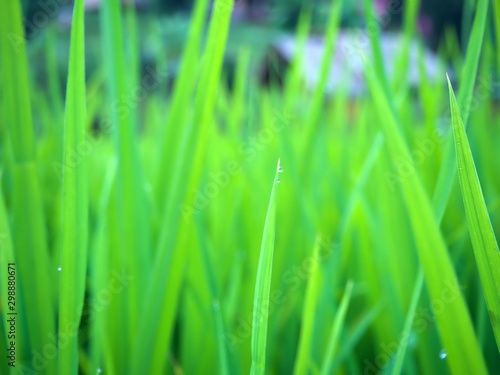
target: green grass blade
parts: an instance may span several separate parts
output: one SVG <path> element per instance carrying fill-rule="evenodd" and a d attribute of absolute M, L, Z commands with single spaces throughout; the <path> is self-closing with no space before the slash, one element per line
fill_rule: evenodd
<path fill-rule="evenodd" d="M 136 341 L 137 347 L 133 360 L 133 372 L 142 372 L 161 371 L 166 361 L 165 352 L 169 345 L 177 311 L 178 299 L 188 256 L 182 247 L 187 235 L 191 217 L 186 218 L 181 208 L 190 204 L 188 192 L 197 188 L 201 177 L 207 143 L 208 130 L 212 124 L 213 113 L 231 16 L 232 1 L 218 0 L 215 4 L 209 27 L 207 44 L 201 64 L 203 72 L 200 80 L 194 107 L 194 118 L 190 119 L 178 135 L 180 139 L 172 139 L 172 142 L 179 142 L 175 157 L 165 162 L 172 167 L 171 190 L 165 200 L 163 215 L 153 273 L 150 277 L 151 290 L 147 291 L 145 303 L 149 312 L 150 319 L 139 332 L 140 339 Z M 151 343 L 151 351 L 143 350 L 142 340 Z M 181 110 L 186 110 L 188 103 Z M 185 171 L 191 171 L 186 176 Z M 191 66 L 192 70 L 197 66 Z M 151 324 L 152 320 L 157 324 Z"/>
<path fill-rule="evenodd" d="M 226 341 L 224 331 L 224 322 L 220 300 L 220 293 L 215 272 L 216 267 L 214 267 L 210 256 L 208 240 L 207 241 L 208 235 L 205 231 L 202 224 L 198 218 L 196 223 L 198 227 L 198 233 L 200 233 L 201 249 L 201 256 L 203 263 L 210 292 L 211 308 L 214 319 L 214 328 L 217 341 L 219 361 L 220 367 L 218 372 L 222 375 L 228 375 L 230 374 Z"/>
<path fill-rule="evenodd" d="M 381 303 L 376 305 L 363 315 L 363 316 L 351 330 L 344 341 L 342 346 L 336 356 L 332 365 L 332 373 L 335 373 L 336 369 L 349 354 L 358 343 L 366 332 L 370 327 L 381 312 L 385 304 Z"/>
<path fill-rule="evenodd" d="M 375 164 L 378 159 L 381 149 L 385 142 L 383 135 L 378 131 L 371 146 L 360 171 L 353 190 L 345 206 L 336 234 L 335 240 L 339 242 L 342 240 L 354 215 L 356 207 L 363 193 L 363 190 L 373 170 Z"/>
<path fill-rule="evenodd" d="M 125 361 L 130 361 L 135 340 L 131 338 L 137 335 L 142 308 L 143 293 L 152 259 L 150 222 L 147 207 L 146 193 L 144 189 L 142 167 L 140 163 L 136 121 L 134 107 L 138 102 L 131 104 L 123 98 L 129 98 L 134 91 L 130 89 L 131 80 L 127 73 L 127 60 L 125 54 L 125 40 L 123 36 L 122 13 L 121 2 L 117 0 L 110 0 L 102 3 L 100 18 L 102 33 L 103 55 L 110 100 L 113 107 L 110 118 L 113 125 L 112 129 L 116 152 L 118 159 L 115 201 L 117 206 L 117 230 L 116 241 L 111 251 L 115 254 L 122 254 L 123 258 L 112 256 L 113 262 L 112 266 L 123 270 L 135 280 L 116 299 L 116 305 L 120 304 L 126 312 L 118 318 L 110 321 L 110 330 L 128 337 L 128 340 L 121 340 L 114 348 L 118 372 L 124 372 L 128 365 Z M 148 86 L 143 84 L 138 88 L 144 93 Z"/>
<path fill-rule="evenodd" d="M 307 116 L 305 126 L 304 145 L 305 149 L 302 153 L 306 155 L 310 154 L 314 143 L 312 142 L 317 131 L 318 122 L 321 117 L 328 79 L 332 66 L 332 59 L 334 55 L 336 44 L 336 38 L 338 31 L 343 1 L 332 1 L 330 11 L 329 18 L 325 38 L 325 46 L 319 69 L 318 81 L 314 90 L 312 101 Z M 313 169 L 307 167 L 307 163 L 304 163 L 303 168 L 305 173 L 311 173 Z"/>
<path fill-rule="evenodd" d="M 328 25 L 326 30 L 324 54 L 323 54 L 320 67 L 318 82 L 315 89 L 307 120 L 306 129 L 313 133 L 318 120 L 320 117 L 324 99 L 326 92 L 326 87 L 332 64 L 332 59 L 334 55 L 336 45 L 335 41 L 337 36 L 342 6 L 342 1 L 332 1 L 331 6 Z M 310 144 L 310 141 L 305 141 L 306 145 Z M 312 137 L 312 135 L 308 133 L 308 137 Z"/>
<path fill-rule="evenodd" d="M 9 280 L 9 270 L 8 265 L 15 262 L 15 258 L 11 232 L 4 200 L 2 188 L 0 187 L 0 275 L 0 288 L 1 292 L 0 307 L 0 318 L 3 320 L 0 323 L 0 350 L 4 350 L 6 354 L 6 359 L 0 363 L 0 372 L 3 374 L 15 374 L 15 368 L 8 365 L 11 361 L 11 345 L 12 337 L 9 338 L 8 330 L 10 327 L 8 320 L 12 317 L 8 312 L 12 312 L 11 307 L 15 307 L 13 303 L 16 297 L 11 295 L 13 291 L 9 289 L 9 281 L 12 283 L 13 279 Z M 18 332 L 23 332 L 20 330 L 25 330 L 24 324 L 22 327 L 18 326 Z M 19 337 L 18 341 L 27 339 L 25 334 L 23 338 Z M 17 321 L 18 325 L 22 321 Z"/>
<path fill-rule="evenodd" d="M 297 45 L 297 48 L 291 61 L 290 68 L 286 73 L 284 85 L 285 108 L 289 108 L 297 100 L 303 83 L 302 80 L 301 70 L 304 63 L 304 52 L 311 25 L 311 13 L 307 10 L 303 10 L 300 15 L 295 36 L 295 41 Z"/>
<path fill-rule="evenodd" d="M 14 1 L 0 2 L 0 35 L 1 75 L 5 112 L 3 114 L 8 130 L 8 137 L 12 146 L 12 181 L 11 212 L 13 244 L 15 252 L 18 278 L 18 314 L 37 317 L 34 319 L 26 319 L 29 342 L 18 342 L 17 365 L 30 366 L 34 351 L 41 353 L 47 342 L 49 335 L 55 335 L 54 281 L 57 271 L 51 267 L 47 243 L 46 216 L 43 208 L 42 191 L 38 175 L 35 148 L 35 139 L 30 96 L 29 75 L 20 1 Z M 56 374 L 56 361 L 50 360 L 39 371 L 43 374 Z"/>
<path fill-rule="evenodd" d="M 314 329 L 316 307 L 320 296 L 322 281 L 320 266 L 311 276 L 308 282 L 303 306 L 301 330 L 298 346 L 296 359 L 294 367 L 294 374 L 299 375 L 308 373 Z M 321 243 L 321 239 L 318 237 L 316 241 L 314 249 L 315 259 L 318 259 Z"/>
<path fill-rule="evenodd" d="M 2 292 L 1 306 L 2 318 L 5 323 L 10 318 L 7 314 L 8 310 L 9 302 L 8 298 L 9 296 L 7 292 L 8 290 L 7 280 L 9 280 L 8 267 L 6 266 L 10 263 L 15 263 L 15 257 L 10 226 L 8 220 L 7 211 L 5 205 L 2 189 L 0 187 L 0 263 L 2 266 L 0 270 L 0 285 Z M 11 341 L 5 337 L 1 337 L 0 340 L 7 342 Z"/>
<path fill-rule="evenodd" d="M 61 84 L 58 74 L 57 55 L 56 46 L 57 48 L 57 35 L 55 27 L 48 27 L 47 32 L 46 53 L 47 75 L 48 82 L 47 83 L 53 116 L 62 116 L 64 112 L 63 93 L 62 95 Z M 56 126 L 55 129 L 52 129 L 55 133 L 60 134 L 59 141 L 62 146 L 62 126 Z"/>
<path fill-rule="evenodd" d="M 364 6 L 367 13 L 367 31 L 372 48 L 373 60 L 373 66 L 380 80 L 385 93 L 389 96 L 390 89 L 387 75 L 385 69 L 383 55 L 380 40 L 380 36 L 381 34 L 379 22 L 376 18 L 376 14 L 372 0 L 364 0 Z M 360 57 L 365 61 L 368 59 L 363 55 Z"/>
<path fill-rule="evenodd" d="M 219 349 L 218 354 L 219 356 L 220 370 L 219 374 L 224 375 L 228 375 L 231 373 L 229 369 L 229 364 L 227 350 L 227 346 L 224 332 L 224 321 L 221 307 L 219 299 L 215 299 L 212 305 L 212 309 L 214 316 L 216 329 L 217 339 L 217 344 Z"/>
<path fill-rule="evenodd" d="M 405 87 L 407 81 L 406 76 L 409 65 L 410 54 L 409 52 L 410 44 L 414 35 L 420 8 L 420 0 L 410 0 L 405 5 L 405 10 L 403 16 L 403 38 L 402 45 L 400 49 L 401 52 L 397 58 L 394 78 L 391 83 L 395 93 L 398 87 Z"/>
<path fill-rule="evenodd" d="M 493 1 L 492 0 L 494 16 L 493 14 L 494 21 L 494 25 L 496 38 L 496 54 L 497 70 L 497 74 L 500 75 L 500 2 L 498 1 Z"/>
<path fill-rule="evenodd" d="M 92 235 L 89 239 L 89 257 L 88 259 L 89 267 L 92 271 L 89 280 L 89 291 L 93 296 L 97 296 L 99 292 L 107 287 L 106 283 L 107 269 L 109 266 L 109 253 L 106 248 L 106 232 L 108 231 L 106 219 L 106 213 L 109 207 L 109 203 L 112 189 L 116 179 L 116 175 L 117 163 L 116 158 L 110 158 L 106 167 L 106 177 L 99 192 L 99 197 L 96 210 L 98 219 L 95 223 L 95 228 Z M 86 318 L 90 320 L 90 331 L 92 338 L 89 349 L 91 364 L 96 372 L 102 365 L 102 357 L 106 358 L 105 368 L 111 373 L 114 373 L 113 369 L 113 365 L 108 354 L 110 344 L 113 338 L 106 333 L 105 324 L 107 315 L 99 312 L 94 312 Z"/>
<path fill-rule="evenodd" d="M 468 140 L 451 83 L 448 78 L 451 111 L 452 115 L 453 131 L 455 141 L 458 171 L 459 180 L 472 243 L 475 257 L 491 322 L 497 345 L 500 352 L 500 252 L 491 223 Z"/>
<path fill-rule="evenodd" d="M 170 162 L 177 155 L 180 146 L 178 140 L 182 136 L 183 128 L 180 124 L 184 124 L 188 116 L 188 112 L 184 110 L 190 105 L 190 101 L 197 82 L 197 76 L 194 72 L 200 58 L 200 49 L 208 4 L 208 0 L 197 0 L 193 12 L 189 35 L 182 57 L 182 63 L 172 96 L 172 101 L 163 137 L 160 142 L 160 160 L 157 179 L 155 196 L 158 206 L 163 209 L 165 198 L 165 188 L 175 177 L 171 168 L 163 167 Z"/>
<path fill-rule="evenodd" d="M 268 322 L 268 313 L 272 272 L 276 223 L 277 195 L 279 181 L 279 175 L 281 171 L 280 162 L 278 161 L 277 171 L 275 175 L 265 222 L 258 266 L 257 278 L 255 287 L 253 316 L 252 339 L 251 347 L 252 349 L 252 358 L 251 375 L 265 374 L 265 364 Z"/>
<path fill-rule="evenodd" d="M 403 367 L 406 350 L 409 342 L 409 338 L 412 330 L 415 314 L 424 284 L 424 274 L 421 268 L 418 273 L 413 292 L 404 327 L 403 331 L 396 355 L 395 362 L 392 372 L 393 375 L 399 375 Z"/>
<path fill-rule="evenodd" d="M 86 159 L 82 158 L 72 170 L 66 169 L 63 175 L 62 226 L 62 244 L 60 270 L 59 325 L 59 332 L 63 333 L 71 326 L 78 327 L 82 312 L 81 308 L 84 300 L 88 237 L 88 180 Z M 66 102 L 63 149 L 63 165 L 69 165 L 74 157 L 74 150 L 78 150 L 80 146 L 86 142 L 86 109 L 84 23 L 84 0 L 76 0 L 74 9 L 71 36 L 68 77 L 66 95 Z M 67 346 L 60 346 L 59 365 L 59 374 L 78 373 L 78 335 L 72 335 Z"/>
<path fill-rule="evenodd" d="M 6 107 L 12 111 L 9 123 L 14 123 L 15 120 L 15 126 L 9 127 L 9 131 L 13 149 L 14 159 L 19 162 L 32 161 L 35 157 L 35 143 L 33 127 L 32 114 L 29 91 L 30 90 L 26 47 L 21 17 L 22 13 L 20 1 L 10 1 L 8 2 L 3 2 L 0 6 L 1 55 L 2 59 L 3 79 L 5 94 Z"/>
<path fill-rule="evenodd" d="M 466 128 L 469 115 L 471 102 L 473 97 L 474 83 L 476 79 L 486 25 L 487 21 L 488 5 L 488 0 L 479 0 L 477 8 L 478 8 L 475 18 L 472 31 L 467 50 L 466 59 L 463 71 L 461 75 L 461 85 L 458 96 L 458 103 L 462 111 L 462 119 Z M 444 215 L 449 196 L 455 180 L 456 164 L 455 166 L 453 141 L 450 136 L 445 146 L 442 165 L 440 171 L 432 202 L 439 223 Z"/>
<path fill-rule="evenodd" d="M 448 252 L 431 208 L 430 202 L 418 175 L 412 174 L 402 180 L 401 187 L 415 239 L 420 261 L 424 270 L 426 282 L 431 298 L 437 300 L 442 299 L 442 294 L 449 290 L 455 297 L 446 307 L 443 313 L 436 316 L 436 320 L 442 343 L 448 354 L 447 359 L 451 372 L 455 374 L 464 373 L 486 374 L 487 372 L 483 357 L 476 338 L 468 310 L 464 299 L 460 292 L 457 278 Z M 412 160 L 397 121 L 392 112 L 390 104 L 381 84 L 375 75 L 371 66 L 367 65 L 366 70 L 371 92 L 377 108 L 391 157 L 395 159 L 401 157 L 405 160 Z"/>
<path fill-rule="evenodd" d="M 321 369 L 321 375 L 326 375 L 331 373 L 331 371 L 334 359 L 334 355 L 339 342 L 340 336 L 349 304 L 350 302 L 353 285 L 352 281 L 349 281 L 346 286 L 344 294 L 341 302 L 337 312 L 335 318 L 330 334 L 328 344 L 323 363 Z"/>

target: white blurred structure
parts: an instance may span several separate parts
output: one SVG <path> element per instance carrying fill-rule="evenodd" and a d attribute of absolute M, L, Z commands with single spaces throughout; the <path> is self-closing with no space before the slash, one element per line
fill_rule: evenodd
<path fill-rule="evenodd" d="M 107 0 L 85 0 L 85 9 L 88 11 L 99 9 L 102 1 L 109 1 Z M 122 4 L 132 3 L 141 6 L 145 5 L 150 2 L 147 0 L 121 0 Z"/>
<path fill-rule="evenodd" d="M 325 90 L 329 93 L 337 91 L 342 86 L 346 87 L 352 95 L 358 95 L 366 91 L 366 86 L 364 72 L 364 60 L 372 60 L 372 50 L 368 36 L 344 32 L 340 32 L 335 42 L 335 49 Z M 411 40 L 409 46 L 409 52 L 407 57 L 407 83 L 412 87 L 418 86 L 420 79 L 419 59 L 423 60 L 423 72 L 431 82 L 444 78 L 445 67 L 435 54 L 425 47 L 419 44 L 416 40 Z M 325 46 L 323 37 L 311 37 L 307 40 L 303 53 L 303 63 L 301 69 L 302 76 L 307 87 L 312 90 L 318 83 Z M 394 78 L 397 62 L 401 54 L 403 43 L 403 35 L 395 33 L 381 34 L 380 40 L 385 69 L 389 79 Z M 272 45 L 270 54 L 277 62 L 278 66 L 274 66 L 274 72 L 263 72 L 264 75 L 281 74 L 285 73 L 277 70 L 286 70 L 298 48 L 298 46 L 294 36 L 284 36 Z M 268 62 L 264 69 L 273 69 L 273 64 Z"/>

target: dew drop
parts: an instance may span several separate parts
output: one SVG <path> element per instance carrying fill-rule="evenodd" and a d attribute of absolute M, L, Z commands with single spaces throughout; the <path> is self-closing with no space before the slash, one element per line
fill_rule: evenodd
<path fill-rule="evenodd" d="M 440 359 L 445 359 L 447 357 L 447 353 L 445 349 L 442 349 L 439 355 Z"/>
<path fill-rule="evenodd" d="M 102 373 L 102 369 L 100 368 L 98 368 L 97 371 L 97 373 Z"/>
<path fill-rule="evenodd" d="M 60 272 L 62 269 L 62 267 L 58 267 L 57 270 Z"/>
<path fill-rule="evenodd" d="M 278 185 L 280 183 L 280 179 L 277 179 L 276 182 Z"/>
<path fill-rule="evenodd" d="M 283 168 L 281 166 L 278 168 L 278 172 L 281 173 L 283 172 Z"/>

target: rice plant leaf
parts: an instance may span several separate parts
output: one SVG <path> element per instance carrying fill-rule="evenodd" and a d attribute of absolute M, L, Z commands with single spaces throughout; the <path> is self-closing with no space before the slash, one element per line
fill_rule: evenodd
<path fill-rule="evenodd" d="M 310 133 L 314 133 L 314 129 L 321 114 L 321 110 L 326 92 L 326 87 L 332 64 L 331 62 L 335 51 L 336 44 L 335 42 L 338 31 L 338 29 L 342 7 L 342 1 L 332 1 L 330 10 L 329 19 L 326 32 L 324 52 L 322 58 L 319 73 L 318 83 L 315 88 L 313 98 L 308 116 L 306 128 L 309 130 L 308 137 L 313 137 Z M 305 142 L 306 146 L 310 144 L 310 140 Z"/>
<path fill-rule="evenodd" d="M 421 268 L 418 273 L 413 292 L 404 327 L 403 332 L 401 336 L 401 341 L 399 342 L 398 349 L 396 353 L 394 366 L 392 370 L 392 375 L 400 375 L 404 362 L 405 355 L 410 339 L 411 331 L 412 331 L 415 314 L 424 284 L 424 274 Z"/>
<path fill-rule="evenodd" d="M 444 292 L 453 293 L 454 297 L 445 306 L 445 310 L 440 314 L 436 314 L 436 321 L 442 344 L 447 352 L 447 362 L 452 374 L 466 373 L 487 374 L 486 367 L 472 324 L 465 300 L 461 294 L 455 271 L 437 222 L 435 218 L 426 192 L 417 174 L 411 174 L 401 181 L 401 187 L 415 239 L 420 261 L 424 271 L 426 283 L 430 296 L 434 300 L 441 300 Z M 391 106 L 382 86 L 370 65 L 366 65 L 365 69 L 371 92 L 379 113 L 380 121 L 391 157 L 395 160 L 401 157 L 405 160 L 412 160 L 396 118 L 391 110 Z"/>
<path fill-rule="evenodd" d="M 99 192 L 96 220 L 92 236 L 89 236 L 89 246 L 88 255 L 89 269 L 93 270 L 89 278 L 89 289 L 92 294 L 96 295 L 107 287 L 107 268 L 109 265 L 109 252 L 107 251 L 106 232 L 108 231 L 106 217 L 106 213 L 108 209 L 112 188 L 115 183 L 116 179 L 117 162 L 116 157 L 111 157 L 105 169 L 106 173 L 106 177 Z M 90 329 L 90 334 L 93 338 L 89 346 L 90 360 L 95 374 L 104 362 L 104 365 L 110 373 L 114 373 L 113 365 L 110 359 L 110 356 L 102 353 L 109 353 L 109 348 L 114 338 L 107 334 L 105 328 L 107 314 L 94 313 L 91 318 Z M 105 363 L 100 357 L 105 357 Z"/>
<path fill-rule="evenodd" d="M 331 369 L 333 364 L 334 356 L 339 342 L 340 336 L 349 304 L 350 302 L 353 285 L 352 281 L 349 281 L 346 286 L 345 291 L 337 312 L 335 318 L 330 334 L 327 348 L 321 370 L 321 375 L 326 375 L 331 373 Z"/>
<path fill-rule="evenodd" d="M 470 105 L 473 97 L 474 87 L 474 83 L 476 79 L 486 25 L 487 21 L 488 5 L 488 0 L 479 0 L 473 26 L 472 31 L 467 50 L 465 64 L 461 76 L 461 86 L 458 95 L 458 103 L 462 111 L 462 118 L 465 128 L 467 125 L 470 109 Z M 450 137 L 445 145 L 443 160 L 440 170 L 432 202 L 434 210 L 439 223 L 442 220 L 455 179 L 456 167 L 454 157 L 453 141 Z"/>
<path fill-rule="evenodd" d="M 88 176 L 86 159 L 82 158 L 72 169 L 66 169 L 63 174 L 62 227 L 62 244 L 60 270 L 59 331 L 63 334 L 69 325 L 79 327 L 84 297 L 88 238 Z M 71 165 L 70 161 L 74 156 L 75 151 L 87 142 L 86 137 L 86 110 L 84 24 L 84 0 L 76 0 L 74 8 L 71 37 L 68 78 L 67 84 L 63 150 L 63 165 Z M 78 373 L 78 335 L 72 335 L 68 344 L 60 347 L 59 364 L 59 374 Z"/>
<path fill-rule="evenodd" d="M 392 83 L 393 91 L 396 92 L 396 88 L 406 86 L 408 81 L 406 78 L 409 66 L 410 53 L 409 52 L 410 44 L 414 35 L 420 8 L 420 0 L 410 0 L 405 5 L 405 10 L 403 13 L 403 38 L 400 50 L 401 51 L 396 60 L 396 66 L 394 76 Z"/>
<path fill-rule="evenodd" d="M 214 267 L 210 257 L 208 239 L 208 235 L 203 227 L 201 220 L 197 218 L 196 222 L 200 236 L 201 256 L 206 274 L 208 285 L 210 291 L 211 307 L 214 319 L 214 325 L 215 335 L 217 338 L 217 342 L 220 367 L 219 372 L 222 375 L 229 375 L 230 373 L 228 360 L 227 347 L 224 328 L 224 322 L 220 300 L 220 294 Z"/>
<path fill-rule="evenodd" d="M 152 259 L 151 235 L 146 194 L 142 181 L 144 176 L 139 154 L 135 108 L 141 100 L 138 96 L 132 101 L 124 98 L 131 98 L 132 93 L 138 90 L 144 95 L 150 86 L 142 84 L 131 89 L 132 80 L 127 73 L 127 61 L 124 50 L 125 40 L 123 34 L 123 19 L 121 2 L 117 0 L 109 0 L 102 3 L 100 18 L 102 32 L 104 64 L 110 100 L 113 107 L 110 114 L 116 153 L 118 157 L 116 193 L 113 197 L 117 204 L 116 214 L 117 228 L 115 236 L 116 240 L 111 247 L 112 254 L 124 254 L 122 259 L 117 256 L 111 256 L 112 261 L 111 268 L 121 269 L 134 279 L 123 292 L 116 296 L 114 306 L 122 305 L 127 312 L 118 318 L 110 320 L 109 329 L 113 335 L 136 337 L 142 310 L 141 306 L 144 285 L 147 285 L 147 271 L 150 267 Z M 120 339 L 113 349 L 117 371 L 123 374 L 129 366 L 134 344 L 133 340 Z M 161 80 L 161 74 L 154 79 Z"/>
<path fill-rule="evenodd" d="M 304 145 L 304 154 L 311 154 L 314 143 L 313 140 L 316 134 L 318 121 L 321 117 L 322 108 L 324 104 L 324 99 L 327 91 L 326 89 L 328 78 L 331 73 L 332 62 L 336 46 L 336 39 L 338 32 L 343 1 L 332 1 L 330 11 L 329 18 L 325 38 L 325 45 L 324 52 L 321 59 L 321 63 L 319 70 L 318 82 L 314 90 L 313 96 L 309 111 L 307 115 L 303 145 Z M 307 176 L 313 169 L 307 167 L 307 163 L 303 164 L 303 173 Z"/>
<path fill-rule="evenodd" d="M 26 45 L 22 23 L 22 12 L 20 1 L 3 2 L 0 6 L 1 44 L 3 83 L 5 94 L 6 109 L 10 110 L 9 114 L 10 122 L 16 125 L 9 127 L 9 133 L 12 145 L 14 160 L 19 162 L 30 161 L 35 158 L 35 141 L 33 128 L 32 111 L 30 100 L 30 91 Z"/>
<path fill-rule="evenodd" d="M 311 12 L 306 9 L 301 12 L 298 22 L 297 29 L 295 35 L 295 41 L 297 45 L 297 48 L 291 61 L 290 68 L 286 73 L 284 85 L 285 108 L 291 107 L 291 105 L 298 97 L 300 93 L 302 81 L 301 70 L 304 63 L 304 53 L 311 25 Z"/>
<path fill-rule="evenodd" d="M 0 287 L 2 291 L 8 291 L 9 270 L 8 265 L 15 262 L 15 257 L 10 226 L 8 220 L 8 216 L 4 201 L 3 192 L 0 187 L 0 264 L 2 265 L 0 269 Z M 3 292 L 1 296 L 0 305 L 0 315 L 5 323 L 9 318 L 8 313 L 9 302 L 7 293 Z M 5 333 L 5 337 L 0 337 L 1 341 L 9 342 L 6 332 Z"/>
<path fill-rule="evenodd" d="M 373 66 L 380 80 L 385 93 L 389 96 L 390 88 L 385 68 L 382 49 L 380 39 L 381 32 L 379 22 L 376 17 L 377 15 L 375 11 L 373 0 L 364 0 L 364 8 L 366 9 L 367 15 L 367 31 L 372 49 L 373 59 Z M 366 62 L 366 57 L 362 51 L 360 51 L 360 57 Z"/>
<path fill-rule="evenodd" d="M 229 369 L 230 368 L 228 359 L 226 339 L 225 334 L 223 315 L 219 299 L 214 299 L 212 306 L 212 311 L 214 315 L 215 322 L 215 326 L 217 338 L 218 351 L 220 367 L 220 375 L 228 375 L 231 373 Z"/>
<path fill-rule="evenodd" d="M 492 1 L 493 7 L 494 17 L 493 15 L 494 22 L 494 26 L 496 38 L 496 49 L 495 47 L 496 52 L 497 72 L 500 76 L 500 2 L 496 1 Z"/>
<path fill-rule="evenodd" d="M 378 159 L 381 149 L 385 142 L 385 140 L 381 132 L 378 132 L 374 139 L 369 151 L 367 154 L 353 189 L 346 204 L 340 220 L 335 238 L 335 240 L 340 242 L 347 232 L 350 223 L 354 215 L 356 207 L 357 206 L 367 182 L 373 170 L 375 164 Z"/>
<path fill-rule="evenodd" d="M 336 370 L 348 356 L 351 351 L 361 339 L 366 332 L 370 327 L 383 309 L 385 303 L 379 303 L 368 310 L 352 329 L 349 332 L 349 333 L 343 342 L 341 347 L 338 353 L 335 357 L 331 369 L 334 374 Z"/>
<path fill-rule="evenodd" d="M 46 220 L 42 199 L 42 191 L 38 175 L 35 147 L 35 139 L 31 103 L 27 52 L 22 17 L 21 2 L 17 0 L 0 2 L 0 43 L 1 65 L 2 97 L 4 101 L 2 108 L 7 131 L 2 133 L 8 138 L 1 146 L 11 145 L 12 158 L 11 173 L 13 182 L 11 199 L 12 241 L 15 254 L 19 285 L 17 302 L 19 313 L 25 316 L 37 316 L 36 320 L 26 318 L 28 342 L 19 342 L 17 361 L 18 365 L 24 365 L 31 361 L 33 350 L 41 352 L 47 343 L 47 337 L 55 334 L 54 282 L 55 273 L 51 266 L 47 243 Z M 56 372 L 56 361 L 52 360 L 39 370 L 41 374 L 52 374 Z"/>
<path fill-rule="evenodd" d="M 197 0 L 193 12 L 189 36 L 184 49 L 182 57 L 182 62 L 172 96 L 172 101 L 163 138 L 160 140 L 160 160 L 158 174 L 157 178 L 155 199 L 160 208 L 163 208 L 166 197 L 165 188 L 174 177 L 172 168 L 165 168 L 164 165 L 168 164 L 178 154 L 180 146 L 178 140 L 182 135 L 184 127 L 178 125 L 185 123 L 189 112 L 185 110 L 190 104 L 197 80 L 197 74 L 193 74 L 195 67 L 199 64 L 200 54 L 200 49 L 208 4 L 208 0 Z"/>
<path fill-rule="evenodd" d="M 477 173 L 474 161 L 458 106 L 449 77 L 448 81 L 453 128 L 456 151 L 459 180 L 472 243 L 477 266 L 495 338 L 500 352 L 500 253 L 488 212 Z"/>
<path fill-rule="evenodd" d="M 277 193 L 279 181 L 279 175 L 281 171 L 280 162 L 278 159 L 277 171 L 275 175 L 265 222 L 261 247 L 254 297 L 253 323 L 252 332 L 252 341 L 251 345 L 252 353 L 252 358 L 251 375 L 260 375 L 265 373 L 265 364 L 269 305 L 274 249 L 276 223 Z"/>
<path fill-rule="evenodd" d="M 294 374 L 298 375 L 307 373 L 311 354 L 311 349 L 314 332 L 315 315 L 318 302 L 320 295 L 322 282 L 321 271 L 321 267 L 319 267 L 311 276 L 307 284 L 307 286 L 302 314 L 302 322 L 300 336 L 298 346 L 296 359 L 294 367 Z M 318 259 L 321 243 L 321 238 L 318 236 L 314 248 L 314 258 Z"/>
<path fill-rule="evenodd" d="M 145 305 L 150 317 L 149 321 L 144 321 L 139 330 L 139 338 L 136 342 L 137 346 L 132 363 L 132 372 L 142 372 L 161 371 L 166 363 L 165 351 L 169 346 L 178 306 L 178 299 L 188 256 L 182 248 L 191 217 L 185 217 L 182 207 L 192 203 L 187 195 L 191 188 L 197 188 L 201 177 L 207 143 L 208 130 L 212 123 L 213 112 L 222 67 L 222 63 L 231 17 L 232 1 L 219 0 L 215 2 L 208 32 L 207 45 L 201 62 L 197 62 L 203 67 L 195 102 L 194 115 L 178 135 L 180 139 L 172 139 L 171 142 L 179 142 L 175 157 L 165 161 L 165 165 L 170 165 L 172 169 L 169 192 L 164 202 L 163 215 L 158 242 L 156 257 L 150 284 L 151 288 L 146 293 Z M 196 3 L 195 14 L 203 12 L 206 0 L 202 0 Z M 192 26 L 196 33 L 193 37 L 201 38 L 202 28 L 197 24 Z M 184 112 L 189 105 L 184 96 L 180 94 Z M 144 350 L 143 341 L 151 343 L 151 351 Z M 204 22 L 204 18 L 195 16 L 197 22 Z M 191 171 L 186 177 L 185 171 Z M 190 59 L 194 65 L 197 61 Z M 151 324 L 152 320 L 157 324 Z"/>

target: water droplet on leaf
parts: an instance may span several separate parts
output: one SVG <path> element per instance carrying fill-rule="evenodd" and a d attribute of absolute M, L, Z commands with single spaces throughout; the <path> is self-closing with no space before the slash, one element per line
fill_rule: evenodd
<path fill-rule="evenodd" d="M 62 267 L 58 267 L 57 270 L 60 271 L 62 270 Z"/>
<path fill-rule="evenodd" d="M 443 351 L 442 349 L 439 355 L 440 359 L 445 359 L 447 357 L 447 353 L 446 350 L 443 349 Z"/>

